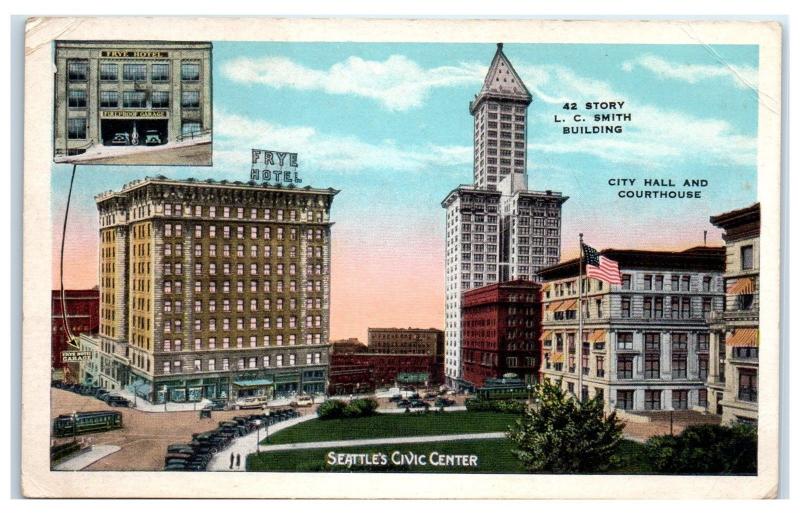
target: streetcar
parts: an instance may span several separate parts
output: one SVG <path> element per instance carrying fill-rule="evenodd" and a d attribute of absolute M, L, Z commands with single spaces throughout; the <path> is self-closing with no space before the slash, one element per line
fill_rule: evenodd
<path fill-rule="evenodd" d="M 53 420 L 53 435 L 56 437 L 68 437 L 86 433 L 112 430 L 122 428 L 122 414 L 118 411 L 91 411 L 89 412 L 78 412 L 71 415 L 61 415 Z"/>

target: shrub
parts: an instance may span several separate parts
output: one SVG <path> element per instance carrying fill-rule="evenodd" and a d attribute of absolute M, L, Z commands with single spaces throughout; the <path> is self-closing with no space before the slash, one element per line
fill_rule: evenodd
<path fill-rule="evenodd" d="M 332 419 L 353 418 L 369 416 L 375 414 L 378 404 L 374 399 L 369 398 L 354 400 L 348 403 L 341 400 L 328 400 L 319 405 L 317 409 L 317 414 L 320 419 Z"/>
<path fill-rule="evenodd" d="M 317 407 L 317 414 L 320 419 L 336 419 L 344 417 L 344 412 L 347 406 L 346 402 L 339 400 L 327 400 Z"/>
<path fill-rule="evenodd" d="M 605 416 L 602 400 L 595 398 L 579 401 L 561 389 L 560 384 L 544 383 L 536 386 L 537 407 L 526 410 L 508 432 L 509 438 L 517 444 L 518 449 L 513 451 L 529 472 L 570 473 L 593 473 L 605 471 L 618 465 L 617 450 L 621 442 L 623 423 L 618 420 L 615 413 Z"/>
<path fill-rule="evenodd" d="M 757 432 L 755 427 L 743 424 L 736 424 L 732 426 L 724 426 L 704 424 L 688 427 L 678 436 L 663 435 L 650 438 L 645 447 L 645 453 L 653 469 L 661 473 L 688 474 L 752 474 L 757 472 Z"/>
<path fill-rule="evenodd" d="M 468 411 L 483 412 L 488 412 L 509 413 L 520 414 L 524 412 L 526 406 L 524 402 L 516 400 L 484 400 L 476 398 L 471 398 L 466 400 L 465 405 Z"/>

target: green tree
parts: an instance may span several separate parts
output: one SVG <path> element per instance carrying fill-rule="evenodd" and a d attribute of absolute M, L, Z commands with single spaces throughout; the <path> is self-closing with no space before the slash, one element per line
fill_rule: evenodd
<path fill-rule="evenodd" d="M 519 446 L 514 452 L 529 472 L 572 473 L 590 473 L 606 471 L 618 464 L 617 450 L 621 441 L 623 425 L 614 412 L 605 416 L 602 400 L 597 398 L 580 401 L 561 389 L 561 383 L 545 382 L 536 386 L 534 393 L 535 403 L 533 407 L 528 408 L 510 429 L 507 436 Z"/>
<path fill-rule="evenodd" d="M 678 436 L 665 435 L 650 438 L 645 447 L 645 453 L 654 471 L 673 474 L 754 474 L 757 469 L 757 432 L 755 427 L 743 424 L 736 424 L 732 426 L 724 426 L 705 424 L 688 427 Z"/>

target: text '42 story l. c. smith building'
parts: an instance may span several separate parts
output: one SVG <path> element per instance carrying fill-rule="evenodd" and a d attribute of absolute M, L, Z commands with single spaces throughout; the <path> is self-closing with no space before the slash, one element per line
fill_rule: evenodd
<path fill-rule="evenodd" d="M 97 197 L 100 227 L 100 330 L 98 336 L 81 335 L 81 349 L 94 351 L 101 361 L 84 367 L 82 381 L 108 389 L 126 388 L 141 398 L 157 403 L 257 395 L 269 398 L 299 392 L 324 393 L 327 377 L 329 329 L 331 205 L 337 190 L 189 180 L 179 181 L 158 177 L 130 182 L 121 191 L 104 193 Z M 88 377 L 89 368 L 99 370 Z"/>

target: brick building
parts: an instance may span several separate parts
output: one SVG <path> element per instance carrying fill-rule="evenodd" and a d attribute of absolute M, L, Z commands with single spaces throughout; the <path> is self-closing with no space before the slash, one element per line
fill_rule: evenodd
<path fill-rule="evenodd" d="M 540 288 L 538 284 L 524 280 L 514 280 L 473 289 L 464 293 L 462 305 L 462 378 L 474 387 L 482 387 L 488 379 L 500 378 L 507 373 L 514 373 L 526 383 L 536 382 L 538 343 L 541 319 Z"/>
<path fill-rule="evenodd" d="M 256 387 L 274 396 L 325 391 L 329 332 L 331 204 L 338 191 L 331 189 L 287 188 L 222 181 L 173 180 L 157 177 L 131 182 L 120 191 L 103 193 L 96 198 L 100 224 L 100 330 L 98 336 L 81 336 L 81 346 L 100 355 L 99 369 L 83 380 L 108 389 L 124 387 L 153 402 L 196 401 L 202 398 L 237 398 L 245 387 Z"/>
<path fill-rule="evenodd" d="M 444 331 L 432 328 L 428 329 L 412 328 L 368 328 L 368 347 L 370 352 L 376 353 L 399 354 L 421 354 L 442 356 L 444 352 Z"/>
<path fill-rule="evenodd" d="M 99 292 L 97 288 L 79 290 L 65 290 L 64 302 L 66 306 L 67 318 L 70 330 L 75 337 L 83 333 L 96 334 L 99 329 Z M 54 372 L 59 374 L 59 378 L 65 378 L 65 364 L 61 359 L 61 351 L 75 349 L 68 346 L 68 336 L 64 326 L 64 318 L 62 314 L 62 299 L 60 290 L 53 290 L 51 306 L 52 331 L 51 344 L 51 366 Z M 77 372 L 77 366 L 72 366 L 71 373 Z"/>

